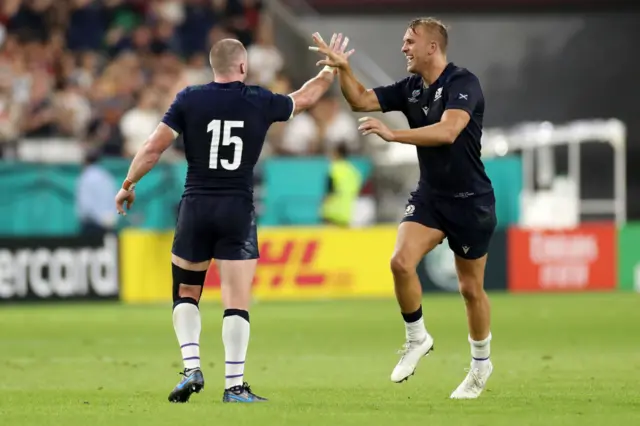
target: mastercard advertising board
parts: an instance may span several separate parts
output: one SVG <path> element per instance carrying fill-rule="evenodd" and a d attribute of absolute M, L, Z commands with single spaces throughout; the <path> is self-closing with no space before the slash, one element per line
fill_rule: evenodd
<path fill-rule="evenodd" d="M 334 299 L 354 297 L 393 297 L 393 282 L 388 263 L 395 243 L 396 226 L 381 226 L 361 229 L 315 228 L 267 228 L 258 230 L 260 256 L 253 284 L 253 293 L 256 300 L 291 300 Z M 122 300 L 132 302 L 170 301 L 172 281 L 171 275 L 170 254 L 173 235 L 169 233 L 148 232 L 140 230 L 127 230 L 122 233 L 122 273 L 123 279 Z M 219 300 L 221 282 L 217 267 L 213 262 L 205 279 L 204 300 Z"/>

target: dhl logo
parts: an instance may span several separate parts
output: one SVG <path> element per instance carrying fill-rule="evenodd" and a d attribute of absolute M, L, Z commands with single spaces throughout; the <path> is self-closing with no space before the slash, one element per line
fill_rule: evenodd
<path fill-rule="evenodd" d="M 269 286 L 273 288 L 277 288 L 288 282 L 300 287 L 315 286 L 320 286 L 325 284 L 327 280 L 327 274 L 316 271 L 313 266 L 320 247 L 320 240 L 295 240 L 290 239 L 281 241 L 266 240 L 259 245 L 260 253 L 256 274 L 253 281 L 253 286 Z M 213 262 L 206 276 L 205 287 L 220 288 L 220 278 L 217 266 Z"/>

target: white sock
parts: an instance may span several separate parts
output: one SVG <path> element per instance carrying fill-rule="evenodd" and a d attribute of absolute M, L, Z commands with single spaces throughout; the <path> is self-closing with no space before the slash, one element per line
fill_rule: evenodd
<path fill-rule="evenodd" d="M 180 303 L 173 309 L 173 323 L 175 332 L 179 343 L 183 358 L 184 368 L 189 369 L 200 367 L 200 359 L 199 342 L 201 330 L 201 319 L 199 310 L 196 305 L 189 303 Z"/>
<path fill-rule="evenodd" d="M 250 334 L 250 324 L 248 320 L 238 315 L 232 314 L 223 318 L 222 333 L 222 337 L 225 350 L 225 389 L 243 384 L 244 369 Z"/>
<path fill-rule="evenodd" d="M 422 342 L 427 336 L 427 331 L 424 322 L 424 318 L 422 317 L 418 320 L 410 323 L 405 321 L 405 332 L 407 341 L 413 341 Z"/>
<path fill-rule="evenodd" d="M 481 341 L 474 341 L 469 335 L 468 339 L 471 347 L 472 364 L 472 368 L 484 368 L 488 365 L 490 357 L 490 342 L 492 338 L 491 332 L 489 336 L 485 339 Z"/>

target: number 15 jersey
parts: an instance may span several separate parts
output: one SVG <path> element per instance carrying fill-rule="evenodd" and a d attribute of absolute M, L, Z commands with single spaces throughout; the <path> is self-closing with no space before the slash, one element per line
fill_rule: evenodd
<path fill-rule="evenodd" d="M 261 153 L 267 131 L 272 123 L 289 120 L 293 116 L 294 107 L 292 97 L 276 94 L 257 86 L 248 86 L 241 82 L 221 83 L 213 82 L 205 85 L 191 86 L 179 92 L 161 121 L 183 137 L 186 158 L 188 166 L 184 195 L 197 194 L 228 195 L 243 195 L 253 199 L 253 171 Z"/>

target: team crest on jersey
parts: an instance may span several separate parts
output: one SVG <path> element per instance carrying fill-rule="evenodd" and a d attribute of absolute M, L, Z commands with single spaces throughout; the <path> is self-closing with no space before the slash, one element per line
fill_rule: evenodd
<path fill-rule="evenodd" d="M 405 216 L 412 216 L 415 211 L 415 206 L 411 204 L 408 204 L 405 210 Z"/>
<path fill-rule="evenodd" d="M 442 88 L 438 88 L 435 94 L 434 98 L 434 102 L 441 98 L 442 94 Z"/>
<path fill-rule="evenodd" d="M 414 103 L 418 102 L 418 97 L 419 97 L 421 93 L 421 89 L 417 89 L 412 92 L 411 96 L 408 100 L 409 102 Z"/>

